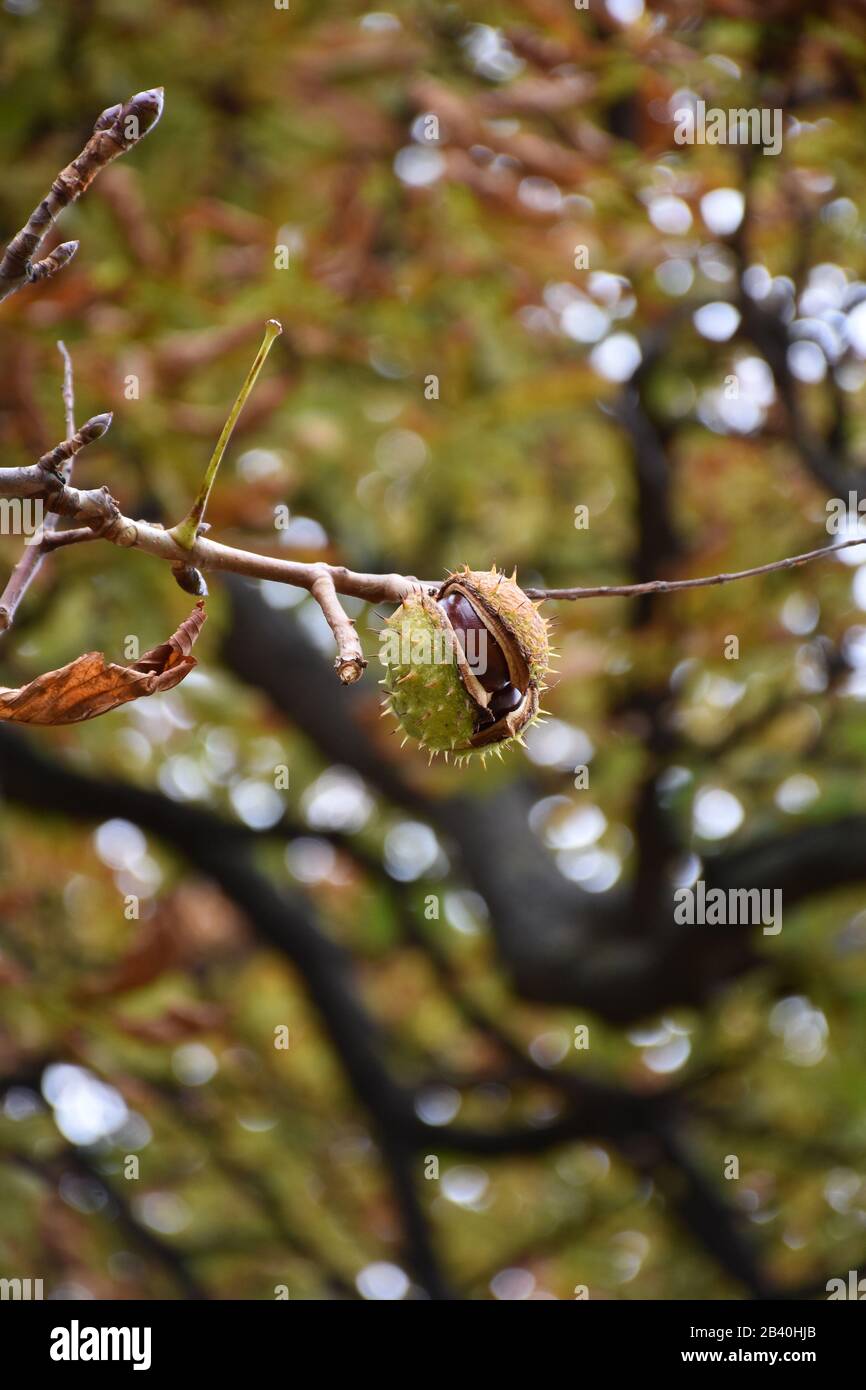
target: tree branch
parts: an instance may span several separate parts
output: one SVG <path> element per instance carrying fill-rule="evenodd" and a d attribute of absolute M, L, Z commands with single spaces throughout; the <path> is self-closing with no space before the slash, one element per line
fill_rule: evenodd
<path fill-rule="evenodd" d="M 80 491 L 70 486 L 71 461 L 79 449 L 108 430 L 111 415 L 95 416 L 75 434 L 72 416 L 72 373 L 68 352 L 60 343 L 65 365 L 63 392 L 68 438 L 32 466 L 0 470 L 0 498 L 39 498 L 49 513 L 74 519 L 80 526 L 57 534 L 55 521 L 47 523 L 41 543 L 31 546 L 16 566 L 0 600 L 0 631 L 7 630 L 46 553 L 99 537 L 125 548 L 136 548 L 168 562 L 182 587 L 204 592 L 200 571 L 219 570 L 305 587 L 319 604 L 338 644 L 335 668 L 344 685 L 357 682 L 367 664 L 354 626 L 336 596 L 341 593 L 373 603 L 399 603 L 414 589 L 423 588 L 435 596 L 439 584 L 397 574 L 358 574 L 342 566 L 297 562 L 220 545 L 199 534 L 204 508 L 232 428 L 280 326 L 269 319 L 264 342 L 222 432 L 198 496 L 188 517 L 172 530 L 123 515 L 107 487 Z M 0 259 L 0 301 L 28 282 L 53 274 L 73 253 L 76 244 L 66 243 L 34 267 L 32 258 L 60 211 L 84 192 L 102 168 L 137 143 L 159 121 L 163 103 L 162 88 L 154 88 L 102 113 L 82 153 L 58 175 L 52 187 Z M 858 538 L 738 572 L 683 580 L 656 579 L 628 585 L 526 590 L 532 600 L 565 601 L 590 598 L 643 596 L 724 584 L 801 565 L 863 541 Z M 661 486 L 659 448 L 653 443 L 654 485 Z"/>
<path fill-rule="evenodd" d="M 20 602 L 41 568 L 42 562 L 49 548 L 46 544 L 47 539 L 56 533 L 58 517 L 51 512 L 42 527 L 42 540 L 26 545 L 22 555 L 16 564 L 0 598 L 0 631 L 9 630 Z M 74 383 L 71 357 L 63 342 L 59 341 L 57 345 L 64 363 L 64 374 L 62 392 L 66 429 L 66 441 L 70 443 L 75 438 L 74 408 Z M 67 483 L 71 480 L 73 461 L 71 457 L 64 466 L 64 476 Z"/>
<path fill-rule="evenodd" d="M 359 679 L 367 665 L 354 624 L 345 612 L 337 597 L 334 580 L 326 567 L 313 581 L 310 587 L 312 595 L 318 603 L 334 635 L 339 650 L 335 662 L 335 668 L 343 684 L 351 684 Z"/>
<path fill-rule="evenodd" d="M 97 119 L 93 133 L 78 157 L 59 173 L 47 194 L 33 211 L 24 227 L 13 237 L 0 261 L 0 302 L 28 283 L 50 278 L 72 259 L 80 244 L 76 241 L 64 242 L 34 266 L 33 258 L 49 230 L 65 207 L 77 200 L 104 167 L 138 143 L 158 123 L 163 107 L 163 91 L 161 87 L 136 93 L 127 103 L 107 108 Z"/>
<path fill-rule="evenodd" d="M 353 626 L 336 600 L 337 593 L 370 601 L 398 604 L 414 589 L 423 588 L 433 595 L 438 591 L 439 583 L 401 574 L 367 574 L 320 562 L 304 563 L 238 549 L 198 536 L 188 550 L 178 545 L 172 534 L 159 525 L 123 516 L 107 488 L 79 491 L 66 484 L 56 471 L 60 464 L 108 429 L 112 416 L 105 414 L 89 420 L 72 440 L 59 445 L 34 465 L 0 470 L 0 497 L 42 497 L 47 509 L 84 523 L 104 539 L 125 548 L 136 548 L 174 565 L 191 565 L 198 569 L 223 571 L 300 586 L 314 594 L 338 640 L 337 668 L 343 681 L 363 658 Z M 530 588 L 525 591 L 532 600 L 565 601 L 604 597 L 629 597 L 714 586 L 789 569 L 835 555 L 843 549 L 866 543 L 865 538 L 856 538 L 740 571 L 680 580 L 656 580 L 635 584 L 558 589 Z"/>
<path fill-rule="evenodd" d="M 63 398 L 66 422 L 66 440 L 36 463 L 37 477 L 51 486 L 59 480 L 65 488 L 71 479 L 75 455 L 84 447 L 105 432 L 111 421 L 111 414 L 92 418 L 78 433 L 74 429 L 74 395 L 71 359 L 64 344 L 59 341 L 58 345 L 64 360 Z M 9 629 L 13 622 L 17 609 L 27 590 L 39 572 L 43 559 L 51 546 L 45 542 L 57 532 L 58 512 L 50 512 L 41 527 L 41 538 L 25 545 L 24 551 L 11 573 L 0 599 L 0 633 Z"/>
<path fill-rule="evenodd" d="M 855 538 L 754 567 L 745 570 L 680 580 L 656 580 L 634 584 L 563 589 L 530 588 L 525 591 L 530 599 L 560 601 L 607 597 L 633 597 L 645 594 L 668 593 L 720 585 L 766 574 L 788 570 L 812 561 L 832 557 L 842 550 L 866 542 L 866 538 Z"/>

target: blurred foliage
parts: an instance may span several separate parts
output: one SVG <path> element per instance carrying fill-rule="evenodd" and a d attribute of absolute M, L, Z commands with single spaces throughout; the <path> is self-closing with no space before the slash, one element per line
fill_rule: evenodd
<path fill-rule="evenodd" d="M 227 0 L 7 0 L 0 12 L 0 222 L 11 236 L 106 106 L 157 83 L 167 90 L 161 126 L 101 178 L 59 226 L 82 247 L 64 274 L 6 304 L 0 331 L 3 464 L 27 464 L 63 436 L 58 337 L 74 354 L 77 418 L 112 409 L 112 432 L 82 458 L 76 482 L 109 485 L 127 512 L 173 524 L 185 511 L 268 316 L 286 327 L 235 437 L 208 512 L 216 537 L 251 549 L 434 577 L 456 564 L 516 566 L 524 583 L 555 586 L 734 570 L 822 544 L 827 493 L 756 347 L 742 331 L 713 342 L 692 318 L 700 305 L 737 301 L 741 271 L 764 266 L 785 317 L 832 341 L 818 380 L 793 379 L 801 422 L 854 464 L 864 453 L 863 359 L 843 325 L 866 271 L 863 190 L 865 16 L 846 4 L 654 4 L 632 25 L 550 0 L 494 4 L 395 3 L 378 16 L 347 0 L 293 0 L 289 9 Z M 0 1275 L 43 1274 L 53 1287 L 105 1297 L 178 1296 L 170 1265 L 146 1259 L 106 1210 L 105 1179 L 214 1297 L 328 1297 L 352 1290 L 359 1270 L 399 1258 L 399 1225 L 375 1143 L 298 975 L 171 846 L 116 823 L 89 832 L 53 813 L 49 786 L 41 816 L 4 808 L 0 1059 L 8 1079 L 64 1061 L 100 1078 L 128 1108 L 121 1130 L 87 1145 L 77 1124 L 111 1104 L 82 1079 L 81 1113 L 36 1104 L 33 1081 L 13 1084 L 1 1122 Z M 865 1223 L 866 911 L 861 887 L 826 885 L 755 946 L 768 963 L 724 988 L 708 1006 L 625 1030 L 581 1010 L 528 1003 L 509 989 L 481 903 L 438 845 L 321 751 L 219 661 L 229 605 L 215 582 L 197 670 L 180 689 L 79 728 L 39 733 L 39 746 L 87 773 L 120 778 L 265 829 L 285 811 L 304 836 L 260 851 L 263 872 L 310 895 L 328 934 L 352 951 L 361 995 L 386 1028 L 399 1074 L 443 1078 L 427 1099 L 467 1125 L 546 1124 L 560 1102 L 543 1080 L 511 1077 L 495 1039 L 473 1024 L 401 923 L 393 883 L 472 1001 L 547 1069 L 596 1072 L 649 1093 L 673 1080 L 696 1088 L 695 1153 L 715 1180 L 728 1153 L 741 1155 L 741 1179 L 724 1194 L 747 1218 L 772 1277 L 790 1287 L 858 1265 Z M 539 789 L 537 826 L 566 875 L 600 896 L 634 876 L 636 791 L 654 764 L 642 694 L 673 686 L 677 699 L 658 782 L 683 843 L 697 855 L 865 810 L 866 572 L 851 559 L 656 601 L 595 600 L 555 608 L 561 664 L 546 737 L 491 772 L 465 772 L 460 790 L 480 795 L 531 773 Z M 443 1157 L 441 1181 L 417 1184 L 450 1280 L 468 1297 L 487 1297 L 503 1268 L 530 1271 L 536 1296 L 637 1298 L 732 1297 L 743 1292 L 673 1221 L 652 1184 L 601 1142 L 482 1160 Z M 146 650 L 189 611 L 165 565 L 100 543 L 70 549 L 48 565 L 3 644 L 3 684 L 13 687 L 92 648 L 121 661 L 130 635 Z M 670 103 L 687 90 L 718 106 L 782 106 L 788 126 L 783 155 L 674 143 Z M 638 402 L 668 460 L 671 547 L 644 513 L 628 410 Z M 426 797 L 450 793 L 457 774 L 395 749 L 384 724 L 369 735 Z M 701 212 L 714 189 L 747 192 L 745 222 L 718 235 Z M 266 585 L 273 606 L 289 605 L 330 661 L 330 638 L 308 598 Z M 758 383 L 738 416 L 724 413 L 730 375 Z M 700 792 L 725 791 L 722 822 L 692 820 Z M 376 658 L 378 615 L 353 606 L 368 654 Z M 89 1156 L 90 1176 L 64 1163 L 71 1139 Z M 636 345 L 644 356 L 639 380 L 616 379 Z M 391 873 L 366 872 L 332 830 Z M 573 764 L 591 762 L 590 792 L 573 791 Z M 141 1178 L 123 1185 L 124 1155 L 139 1154 Z M 589 1022 L 591 1052 L 571 1047 L 574 1026 Z M 426 895 L 442 897 L 442 920 L 424 921 Z M 274 768 L 290 768 L 290 790 L 274 793 Z M 274 531 L 276 505 L 290 507 L 292 527 Z M 431 1153 L 446 1149 L 448 1128 L 431 1128 Z M 9 567 L 21 542 L 3 538 L 0 559 Z M 123 915 L 127 894 L 141 897 L 140 920 Z M 439 114 L 439 140 L 424 139 L 428 114 Z M 272 1047 L 277 1026 L 289 1026 L 289 1050 Z M 739 661 L 724 659 L 728 634 L 739 637 Z"/>

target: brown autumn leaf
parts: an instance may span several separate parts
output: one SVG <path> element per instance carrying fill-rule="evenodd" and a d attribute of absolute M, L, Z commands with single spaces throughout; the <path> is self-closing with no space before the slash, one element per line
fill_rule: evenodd
<path fill-rule="evenodd" d="M 203 602 L 199 601 L 191 613 L 168 640 L 147 652 L 129 667 L 107 662 L 103 652 L 86 653 L 62 668 L 45 673 L 18 689 L 0 688 L 0 720 L 37 725 L 65 725 L 97 717 L 133 700 L 171 689 L 182 681 L 197 663 L 190 653 L 206 618 Z"/>

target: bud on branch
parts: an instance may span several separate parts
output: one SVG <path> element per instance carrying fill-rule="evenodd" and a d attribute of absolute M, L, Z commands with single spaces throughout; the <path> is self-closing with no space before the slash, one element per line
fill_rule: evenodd
<path fill-rule="evenodd" d="M 57 175 L 51 188 L 33 212 L 25 225 L 10 242 L 0 262 L 0 302 L 26 284 L 49 278 L 67 264 L 78 248 L 78 241 L 64 242 L 35 265 L 32 260 L 47 233 L 65 207 L 77 200 L 103 168 L 136 144 L 157 124 L 163 110 L 163 91 L 161 87 L 137 93 L 127 103 L 106 109 L 96 121 L 93 133 L 78 157 Z"/>

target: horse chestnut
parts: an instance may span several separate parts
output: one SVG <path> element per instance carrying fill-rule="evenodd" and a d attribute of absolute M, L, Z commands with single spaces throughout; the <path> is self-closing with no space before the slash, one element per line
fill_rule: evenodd
<path fill-rule="evenodd" d="M 431 753 L 455 754 L 457 758 L 520 740 L 521 732 L 539 716 L 539 697 L 549 665 L 547 623 L 514 579 L 494 569 L 477 573 L 466 568 L 450 573 L 435 596 L 418 590 L 410 594 L 387 622 L 382 658 L 386 665 L 387 704 L 403 729 Z"/>

